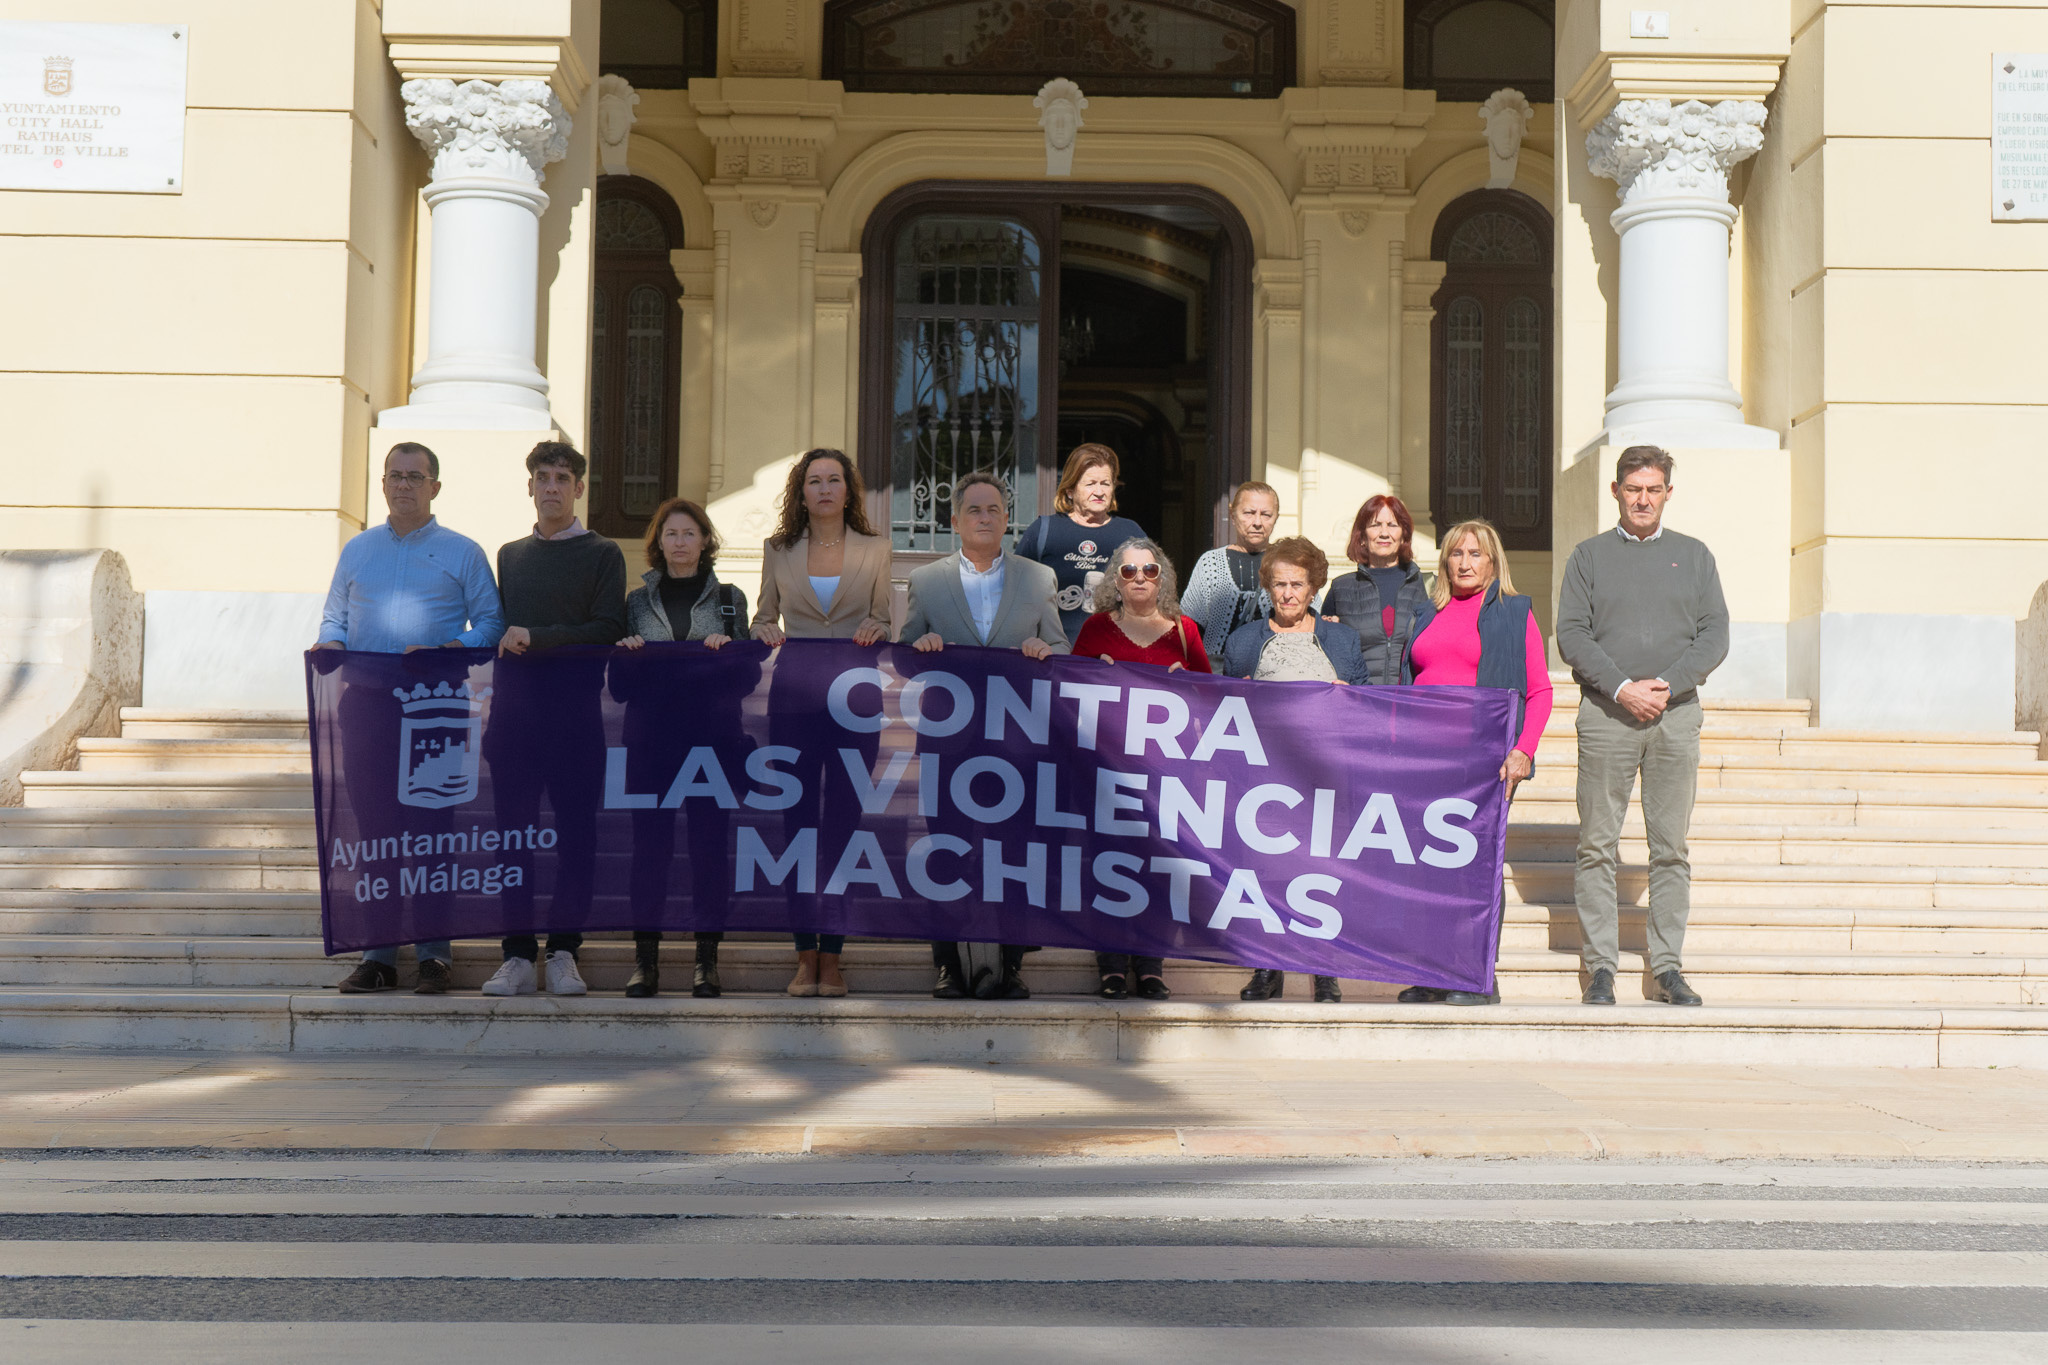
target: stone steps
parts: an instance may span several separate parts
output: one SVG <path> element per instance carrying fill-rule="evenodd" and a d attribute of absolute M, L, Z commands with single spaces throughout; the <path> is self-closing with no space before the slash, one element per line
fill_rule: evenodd
<path fill-rule="evenodd" d="M 2041 1005 L 2048 1002 L 2048 957 L 1900 952 L 1725 952 L 1710 932 L 1688 941 L 1688 978 L 1715 1003 L 1851 1005 L 1877 998 L 1931 1005 Z M 11 986 L 249 986 L 253 988 L 323 988 L 348 973 L 353 957 L 328 961 L 316 937 L 118 937 L 114 935 L 0 935 L 0 984 Z M 1570 952 L 1550 952 L 1539 937 L 1510 924 L 1497 969 L 1502 995 L 1558 1003 L 1575 1002 L 1581 986 L 1574 924 Z M 932 985 L 930 952 L 924 943 L 853 941 L 846 955 L 846 975 L 861 995 L 927 995 Z M 727 942 L 719 957 L 723 979 L 736 994 L 780 995 L 796 960 L 786 939 Z M 1092 953 L 1054 948 L 1029 957 L 1025 975 L 1037 996 L 1090 998 L 1097 980 Z M 1245 967 L 1172 959 L 1164 970 L 1178 997 L 1232 1000 L 1245 979 Z M 594 990 L 623 990 L 633 967 L 633 943 L 622 936 L 588 941 L 581 952 L 584 975 Z M 479 939 L 457 943 L 455 981 L 459 990 L 475 990 L 499 965 L 498 942 Z M 687 987 L 695 948 L 686 935 L 664 945 L 665 976 L 672 991 Z M 1404 982 L 1349 982 L 1347 999 L 1391 1001 Z M 1623 952 L 1621 990 L 1650 986 L 1640 952 Z M 1307 995 L 1307 977 L 1293 985 L 1295 995 Z"/>
<path fill-rule="evenodd" d="M 689 938 L 664 945 L 670 994 L 655 1001 L 339 996 L 327 989 L 348 967 L 322 954 L 304 718 L 292 713 L 125 710 L 123 737 L 84 744 L 79 771 L 27 775 L 25 807 L 0 812 L 0 1045 L 455 1049 L 757 1056 L 1049 1056 L 1109 1047 L 1111 1055 L 1254 1056 L 1521 1056 L 1788 1061 L 1852 1056 L 1893 1065 L 2047 1063 L 2048 916 L 2048 774 L 2031 735 L 1908 735 L 1811 730 L 1803 702 L 1709 703 L 1693 848 L 1696 875 L 1686 969 L 1713 1004 L 1704 1010 L 1578 1008 L 1577 921 L 1571 906 L 1575 771 L 1567 692 L 1512 816 L 1500 979 L 1507 1006 L 1473 1010 L 1388 1005 L 1401 983 L 1349 983 L 1343 1007 L 1237 1003 L 1242 967 L 1178 961 L 1168 965 L 1175 1001 L 1119 1006 L 1093 999 L 1090 955 L 1060 948 L 1034 955 L 1026 971 L 1041 999 L 1003 1006 L 929 1001 L 929 952 L 922 944 L 855 941 L 846 966 L 858 995 L 839 1002 L 786 998 L 792 951 L 780 934 L 731 939 L 722 953 L 728 1000 L 688 1000 Z M 585 946 L 585 973 L 598 992 L 618 991 L 631 968 L 630 936 L 610 932 Z M 1623 900 L 1643 901 L 1647 854 L 1638 808 L 1623 832 Z M 473 991 L 498 963 L 494 940 L 457 944 L 457 987 Z M 1640 995 L 1642 910 L 1623 910 L 1624 998 Z"/>
<path fill-rule="evenodd" d="M 35 809 L 236 809 L 259 808 L 312 810 L 313 789 L 307 772 L 240 772 L 227 770 L 109 771 L 65 771 L 24 773 L 24 807 Z"/>
<path fill-rule="evenodd" d="M 612 1055 L 677 1058 L 988 1062 L 1270 1060 L 1503 1061 L 1624 1065 L 1691 1064 L 1805 1066 L 1971 1067 L 2048 1065 L 2048 1010 L 2018 1008 L 1898 1005 L 1665 1007 L 1632 1002 L 1602 1009 L 1515 1000 L 1483 1008 L 1176 999 L 1164 1002 L 1055 998 L 989 1003 L 857 995 L 835 1000 L 731 997 L 706 1002 L 671 993 L 654 999 L 381 995 L 347 998 L 330 991 L 0 987 L 0 1047 L 277 1052 L 436 1052 L 499 1055 Z"/>

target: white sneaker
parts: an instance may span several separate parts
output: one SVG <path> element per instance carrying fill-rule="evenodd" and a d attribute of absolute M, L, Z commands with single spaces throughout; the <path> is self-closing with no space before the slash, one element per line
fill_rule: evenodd
<path fill-rule="evenodd" d="M 523 958 L 513 957 L 505 960 L 499 969 L 481 988 L 483 995 L 506 997 L 536 993 L 537 987 L 534 965 Z"/>
<path fill-rule="evenodd" d="M 568 951 L 558 951 L 548 955 L 546 964 L 547 986 L 548 992 L 555 995 L 580 996 L 587 993 L 587 986 L 580 974 L 576 958 Z"/>

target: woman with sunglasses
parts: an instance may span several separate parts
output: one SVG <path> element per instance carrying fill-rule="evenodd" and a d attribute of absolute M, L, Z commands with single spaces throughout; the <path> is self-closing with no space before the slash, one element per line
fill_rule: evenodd
<path fill-rule="evenodd" d="M 1160 547 L 1148 538 L 1124 540 L 1110 556 L 1106 574 L 1095 591 L 1095 611 L 1081 627 L 1073 651 L 1076 656 L 1095 657 L 1107 663 L 1150 663 L 1174 671 L 1214 672 L 1197 624 L 1181 614 L 1174 568 Z M 1097 952 L 1100 997 L 1120 1000 L 1132 994 L 1131 977 L 1136 976 L 1135 993 L 1144 999 L 1165 1000 L 1171 995 L 1162 977 L 1162 958 Z"/>

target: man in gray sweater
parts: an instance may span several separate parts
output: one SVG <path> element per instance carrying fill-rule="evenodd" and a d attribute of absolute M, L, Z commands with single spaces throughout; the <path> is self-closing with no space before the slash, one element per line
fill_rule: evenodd
<path fill-rule="evenodd" d="M 1659 447 L 1638 445 L 1623 451 L 1611 489 L 1620 509 L 1619 525 L 1576 546 L 1564 571 L 1556 627 L 1558 649 L 1583 691 L 1577 718 L 1579 833 L 1574 890 L 1582 933 L 1583 1003 L 1612 1005 L 1619 949 L 1616 874 L 1619 838 L 1638 771 L 1650 853 L 1648 939 L 1652 998 L 1680 1006 L 1703 1003 L 1681 975 L 1682 942 L 1689 912 L 1690 874 L 1687 840 L 1697 784 L 1702 723 L 1697 689 L 1728 653 L 1729 618 L 1714 558 L 1704 543 L 1662 527 L 1662 512 L 1673 491 L 1673 458 Z"/>

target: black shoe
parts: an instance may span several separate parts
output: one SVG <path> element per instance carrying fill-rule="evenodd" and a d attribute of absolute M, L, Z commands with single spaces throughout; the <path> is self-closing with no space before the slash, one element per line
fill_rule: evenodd
<path fill-rule="evenodd" d="M 1419 986 L 1412 986 L 1403 990 L 1397 997 L 1398 1003 L 1438 1003 L 1444 1000 L 1446 993 L 1441 989 Z"/>
<path fill-rule="evenodd" d="M 986 969 L 977 973 L 974 994 L 978 1000 L 1021 1000 L 1030 998 L 1030 991 L 1023 981 L 1019 971 L 1012 968 L 999 973 Z"/>
<path fill-rule="evenodd" d="M 1101 977 L 1097 993 L 1100 998 L 1115 1000 L 1128 999 L 1127 977 L 1122 974 L 1109 974 Z"/>
<path fill-rule="evenodd" d="M 395 966 L 365 960 L 338 985 L 339 992 L 344 994 L 367 993 L 379 993 L 395 990 L 398 984 Z"/>
<path fill-rule="evenodd" d="M 1498 993 L 1483 993 L 1452 990 L 1443 992 L 1441 998 L 1443 1003 L 1459 1006 L 1469 1006 L 1490 1005 L 1498 1002 Z"/>
<path fill-rule="evenodd" d="M 1342 997 L 1338 979 L 1333 976 L 1318 975 L 1313 978 L 1313 998 L 1316 1003 L 1342 1003 Z"/>
<path fill-rule="evenodd" d="M 1616 1001 L 1614 991 L 1614 972 L 1606 967 L 1593 971 L 1582 995 L 1582 1004 L 1591 1005 L 1614 1005 Z"/>
<path fill-rule="evenodd" d="M 1150 1000 L 1163 1001 L 1170 998 L 1171 993 L 1161 977 L 1147 977 L 1139 978 L 1135 993 L 1142 998 Z"/>
<path fill-rule="evenodd" d="M 658 959 L 642 958 L 637 960 L 635 969 L 625 988 L 624 995 L 629 998 L 647 998 L 659 995 L 660 983 Z"/>
<path fill-rule="evenodd" d="M 451 985 L 450 966 L 447 962 L 435 959 L 426 959 L 419 963 L 414 993 L 422 995 L 436 995 L 449 993 Z"/>
<path fill-rule="evenodd" d="M 949 965 L 945 965 L 937 967 L 935 982 L 932 994 L 935 999 L 955 1000 L 965 998 L 967 993 L 954 968 Z"/>
<path fill-rule="evenodd" d="M 693 974 L 692 997 L 697 998 L 719 998 L 722 994 L 717 941 L 705 942 L 701 940 L 696 944 Z"/>
<path fill-rule="evenodd" d="M 1284 987 L 1284 972 L 1271 969 L 1255 969 L 1249 982 L 1240 990 L 1240 1000 L 1250 1002 L 1263 1001 L 1280 998 Z"/>
<path fill-rule="evenodd" d="M 1703 1004 L 1702 997 L 1689 987 L 1679 969 L 1674 968 L 1656 976 L 1657 989 L 1655 998 L 1664 1003 L 1681 1006 L 1699 1006 Z"/>

